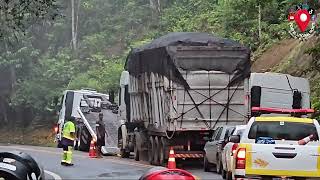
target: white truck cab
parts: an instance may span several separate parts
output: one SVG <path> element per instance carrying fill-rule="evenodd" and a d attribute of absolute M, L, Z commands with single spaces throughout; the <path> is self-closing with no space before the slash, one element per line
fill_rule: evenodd
<path fill-rule="evenodd" d="M 83 89 L 79 90 L 67 90 L 63 92 L 63 95 L 61 99 L 61 108 L 59 112 L 59 119 L 57 124 L 58 128 L 56 134 L 56 140 L 58 143 L 61 141 L 62 135 L 62 131 L 64 123 L 67 119 L 73 117 L 77 119 L 83 119 L 83 117 L 78 113 L 79 107 L 82 113 L 89 113 L 90 111 L 94 111 L 99 112 L 99 109 L 101 112 L 101 99 L 98 97 L 105 96 L 105 94 L 98 93 L 97 91 L 90 89 Z M 89 145 L 90 142 L 85 143 Z"/>
<path fill-rule="evenodd" d="M 320 129 L 318 121 L 307 118 L 285 117 L 252 117 L 243 133 L 241 139 L 233 135 L 230 139 L 232 142 L 239 143 L 234 159 L 235 168 L 232 173 L 233 178 L 260 178 L 264 179 L 269 178 L 311 178 L 320 177 L 320 148 L 319 135 Z M 315 137 L 305 145 L 299 145 L 297 142 L 311 135 Z"/>

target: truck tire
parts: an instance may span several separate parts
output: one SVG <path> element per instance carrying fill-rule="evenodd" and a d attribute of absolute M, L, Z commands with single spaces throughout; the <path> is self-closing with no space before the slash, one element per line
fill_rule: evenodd
<path fill-rule="evenodd" d="M 154 155 L 153 157 L 154 151 L 154 141 L 152 137 L 150 135 L 148 146 L 148 160 L 151 165 L 153 164 L 153 159 Z"/>
<path fill-rule="evenodd" d="M 160 148 L 159 143 L 159 139 L 157 135 L 154 140 L 154 149 L 153 156 L 154 156 L 153 160 L 153 164 L 158 166 L 160 164 L 159 161 L 160 151 L 158 150 L 160 150 L 159 146 Z"/>
<path fill-rule="evenodd" d="M 139 161 L 139 152 L 140 154 L 138 147 L 137 140 L 135 137 L 134 146 L 134 159 L 135 161 Z"/>
<path fill-rule="evenodd" d="M 90 147 L 90 143 L 92 138 L 88 130 L 86 129 L 88 128 L 82 128 L 80 134 L 80 144 L 78 149 L 81 151 L 83 151 L 88 152 Z"/>
<path fill-rule="evenodd" d="M 165 166 L 166 160 L 165 161 L 166 155 L 166 143 L 164 137 L 162 137 L 160 138 L 159 153 L 160 153 L 159 156 L 159 162 L 161 166 Z"/>
<path fill-rule="evenodd" d="M 130 152 L 128 152 L 124 149 L 121 149 L 120 152 L 121 158 L 129 158 L 130 156 Z"/>
<path fill-rule="evenodd" d="M 76 140 L 74 146 L 74 150 L 79 150 L 79 142 L 80 141 Z"/>

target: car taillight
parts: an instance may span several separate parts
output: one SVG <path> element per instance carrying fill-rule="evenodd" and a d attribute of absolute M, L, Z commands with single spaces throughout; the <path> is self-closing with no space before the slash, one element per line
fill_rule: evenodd
<path fill-rule="evenodd" d="M 234 143 L 231 150 L 231 155 L 232 157 L 235 153 L 236 155 L 236 151 L 238 147 L 238 144 L 236 143 Z"/>
<path fill-rule="evenodd" d="M 238 149 L 238 150 L 236 154 L 236 169 L 245 169 L 246 163 L 246 150 L 245 148 L 242 148 Z"/>

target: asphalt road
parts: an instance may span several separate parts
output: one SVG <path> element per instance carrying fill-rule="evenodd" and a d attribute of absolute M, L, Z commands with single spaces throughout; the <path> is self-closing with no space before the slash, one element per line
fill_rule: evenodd
<path fill-rule="evenodd" d="M 129 180 L 134 179 L 138 179 L 145 172 L 154 166 L 149 165 L 145 162 L 137 162 L 132 159 L 121 159 L 118 157 L 110 156 L 106 156 L 102 159 L 93 159 L 89 158 L 87 153 L 83 152 L 75 151 L 73 160 L 74 159 L 73 163 L 76 164 L 72 167 L 65 167 L 60 165 L 61 157 L 61 149 L 44 147 L 27 146 L 15 145 L 6 146 L 2 145 L 4 146 L 0 146 L 0 151 L 11 151 L 15 150 L 24 152 L 29 154 L 36 159 L 39 163 L 43 165 L 46 172 L 46 178 L 58 180 L 63 179 L 127 179 Z M 189 163 L 186 165 L 182 165 L 182 168 L 189 171 L 199 178 L 201 179 L 216 180 L 221 180 L 221 176 L 213 173 L 207 173 L 203 171 L 200 165 L 193 165 Z"/>

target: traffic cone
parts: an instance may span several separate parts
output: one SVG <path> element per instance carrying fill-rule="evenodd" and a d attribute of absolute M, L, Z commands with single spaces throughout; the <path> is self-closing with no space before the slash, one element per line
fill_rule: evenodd
<path fill-rule="evenodd" d="M 95 142 L 93 139 L 90 144 L 89 155 L 90 158 L 97 158 L 96 149 Z"/>
<path fill-rule="evenodd" d="M 172 147 L 171 147 L 169 152 L 168 167 L 166 168 L 171 169 L 176 169 L 175 154 L 175 153 Z"/>

